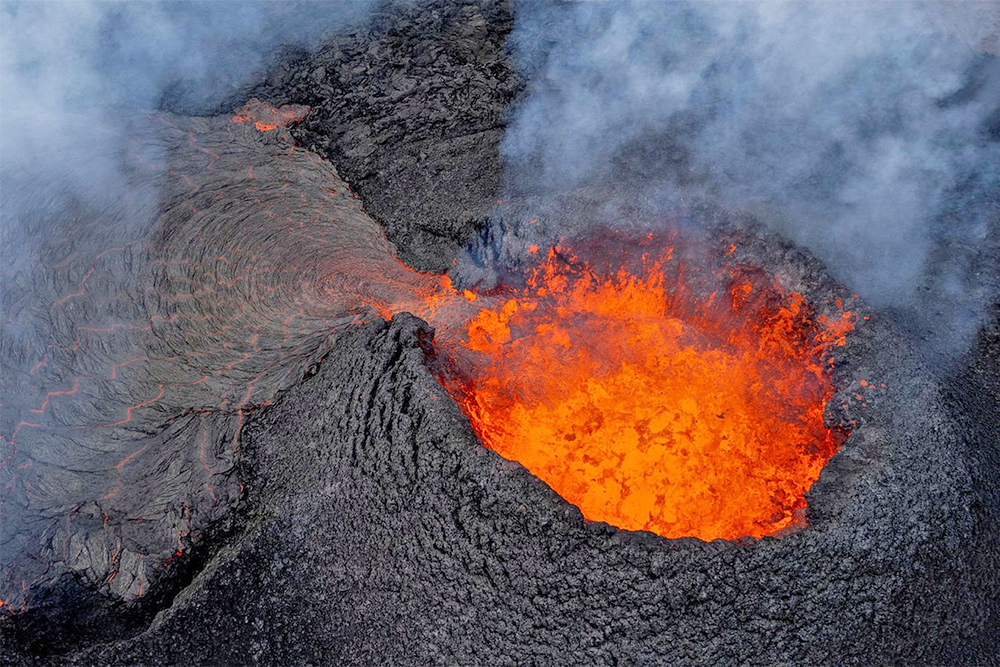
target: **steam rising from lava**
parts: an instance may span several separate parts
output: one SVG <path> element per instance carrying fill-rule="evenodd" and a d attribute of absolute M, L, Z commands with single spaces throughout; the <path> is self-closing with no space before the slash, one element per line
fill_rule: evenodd
<path fill-rule="evenodd" d="M 150 184 L 131 182 L 121 157 L 135 150 L 126 133 L 130 114 L 153 111 L 165 106 L 171 111 L 211 108 L 233 93 L 281 47 L 306 49 L 315 44 L 324 31 L 361 19 L 372 5 L 371 0 L 345 0 L 334 3 L 306 2 L 205 2 L 173 0 L 143 2 L 82 0 L 70 2 L 35 0 L 26 2 L 6 1 L 0 5 L 0 90 L 4 112 L 0 116 L 0 177 L 2 181 L 1 272 L 8 281 L 20 270 L 32 266 L 48 232 L 43 225 L 25 228 L 24 217 L 60 216 L 65 208 L 79 203 L 101 209 L 124 199 L 145 200 L 145 210 L 119 222 L 125 236 L 148 223 L 155 215 L 157 191 L 139 189 Z M 162 165 L 164 156 L 150 149 L 143 159 Z"/>
<path fill-rule="evenodd" d="M 666 206 L 694 197 L 749 210 L 823 259 L 833 274 L 869 300 L 901 310 L 936 332 L 935 345 L 963 348 L 989 298 L 999 293 L 997 257 L 975 251 L 983 242 L 1000 243 L 1000 10 L 995 2 L 709 2 L 519 3 L 510 43 L 530 87 L 512 117 L 502 148 L 508 162 L 509 196 L 624 183 L 632 197 L 660 198 Z M 522 234 L 536 245 L 540 239 L 515 226 L 504 233 Z"/>
<path fill-rule="evenodd" d="M 0 417 L 4 568 L 0 589 L 7 610 L 25 605 L 32 585 L 70 574 L 119 599 L 139 598 L 241 494 L 235 467 L 244 420 L 321 361 L 341 327 L 408 310 L 435 325 L 439 350 L 454 363 L 445 379 L 489 447 L 524 464 L 592 518 L 673 536 L 728 537 L 769 534 L 791 524 L 804 505 L 803 495 L 839 442 L 822 422 L 830 390 L 825 354 L 850 329 L 850 316 L 824 320 L 817 308 L 773 278 L 735 267 L 715 290 L 680 274 L 705 268 L 702 259 L 677 262 L 666 252 L 608 266 L 547 263 L 521 291 L 480 294 L 452 289 L 449 279 L 408 270 L 329 164 L 292 144 L 285 127 L 308 111 L 253 101 L 226 118 L 182 118 L 162 112 L 127 123 L 125 110 L 156 106 L 168 88 L 172 103 L 193 105 L 222 94 L 276 42 L 323 24 L 291 8 L 289 30 L 265 30 L 263 42 L 226 52 L 274 17 L 258 5 L 194 4 L 174 15 L 161 4 L 4 5 L 3 224 L 3 400 Z M 579 5 L 553 10 L 524 3 L 514 44 L 530 69 L 549 73 L 519 109 L 506 143 L 514 190 L 536 175 L 544 195 L 631 166 L 615 162 L 652 134 L 674 136 L 676 159 L 646 161 L 655 178 L 635 173 L 634 187 L 711 196 L 732 204 L 772 207 L 792 221 L 815 220 L 814 226 L 785 229 L 834 261 L 834 268 L 891 303 L 929 249 L 922 216 L 953 195 L 970 216 L 959 234 L 980 234 L 987 209 L 972 205 L 995 180 L 995 146 L 971 140 L 990 107 L 980 98 L 996 84 L 987 66 L 978 88 L 964 87 L 960 76 L 918 84 L 905 77 L 890 93 L 908 104 L 888 105 L 866 77 L 852 83 L 859 56 L 823 60 L 838 40 L 812 40 L 827 28 L 825 11 L 805 30 L 788 30 L 804 17 L 794 11 L 673 5 Z M 946 73 L 964 73 L 965 56 L 904 48 L 917 27 L 874 14 L 887 46 L 859 39 L 866 62 L 886 59 L 885 72 L 902 73 L 917 54 Z M 770 118 L 775 80 L 797 82 L 789 118 Z M 875 120 L 838 134 L 831 125 L 861 99 Z M 817 84 L 786 59 L 805 50 L 827 66 Z M 554 25 L 554 48 L 537 53 L 532 30 Z M 76 70 L 50 44 L 69 42 Z M 581 59 L 569 36 L 593 44 Z M 790 150 L 788 128 L 805 142 Z M 833 105 L 845 88 L 857 97 Z M 872 261 L 897 253 L 898 265 Z M 523 248 L 534 259 L 545 245 Z"/>

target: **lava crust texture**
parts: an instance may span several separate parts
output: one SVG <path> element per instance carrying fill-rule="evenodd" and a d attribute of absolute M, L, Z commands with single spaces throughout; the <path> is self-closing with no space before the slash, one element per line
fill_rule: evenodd
<path fill-rule="evenodd" d="M 3 290 L 8 321 L 0 340 L 5 402 L 2 406 L 3 544 L 4 568 L 0 577 L 0 608 L 19 634 L 53 642 L 62 624 L 90 639 L 113 637 L 130 623 L 106 631 L 92 617 L 108 605 L 166 593 L 158 582 L 172 580 L 206 530 L 224 520 L 240 496 L 240 482 L 234 471 L 242 428 L 250 412 L 268 405 L 329 351 L 338 329 L 377 315 L 373 307 L 394 298 L 440 287 L 438 279 L 413 272 L 398 262 L 382 232 L 329 164 L 293 144 L 285 129 L 236 115 L 192 119 L 160 114 L 133 123 L 134 151 L 122 158 L 136 195 L 102 211 L 70 209 L 61 217 L 28 218 L 24 224 L 58 229 L 38 251 L 38 261 Z"/>
<path fill-rule="evenodd" d="M 810 528 L 782 537 L 743 541 L 668 540 L 590 522 L 527 471 L 482 447 L 425 365 L 431 332 L 420 320 L 406 314 L 350 332 L 316 377 L 292 389 L 274 409 L 254 415 L 243 434 L 248 504 L 239 535 L 146 632 L 132 640 L 81 654 L 81 663 L 253 662 L 367 664 L 666 664 L 946 662 L 987 659 L 992 645 L 983 625 L 991 602 L 978 555 L 987 553 L 958 426 L 944 409 L 938 389 L 922 377 L 891 331 L 876 323 L 855 336 L 841 353 L 841 419 L 856 421 L 854 433 L 824 471 L 810 495 Z M 866 409 L 855 396 L 860 378 L 882 378 L 888 389 L 865 396 Z"/>
<path fill-rule="evenodd" d="M 279 103 L 310 104 L 312 111 L 302 124 L 290 129 L 299 143 L 334 163 L 366 203 L 370 214 L 381 223 L 406 264 L 418 270 L 442 272 L 492 211 L 501 185 L 499 150 L 507 108 L 521 86 L 503 44 L 513 22 L 505 0 L 466 0 L 459 2 L 388 2 L 378 8 L 362 27 L 341 34 L 313 54 L 289 54 L 263 81 L 235 94 L 221 109 L 227 111 L 253 96 Z"/>

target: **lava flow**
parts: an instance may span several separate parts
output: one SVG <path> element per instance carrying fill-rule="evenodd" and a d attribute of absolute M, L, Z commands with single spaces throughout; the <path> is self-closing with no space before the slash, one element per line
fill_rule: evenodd
<path fill-rule="evenodd" d="M 824 426 L 823 410 L 832 393 L 826 352 L 854 327 L 851 312 L 835 320 L 817 315 L 802 295 L 785 289 L 762 271 L 736 267 L 725 270 L 718 289 L 702 295 L 684 276 L 684 264 L 668 249 L 644 254 L 639 264 L 598 268 L 554 248 L 524 286 L 496 305 L 486 307 L 467 323 L 467 350 L 441 379 L 460 404 L 483 443 L 504 457 L 519 462 L 584 513 L 584 517 L 632 530 L 648 530 L 668 538 L 691 536 L 706 539 L 769 535 L 802 520 L 806 493 L 844 436 Z"/>
<path fill-rule="evenodd" d="M 245 104 L 236 110 L 231 118 L 232 122 L 237 123 L 253 122 L 254 127 L 261 132 L 271 131 L 303 120 L 309 111 L 309 107 L 304 105 L 284 105 L 279 108 L 268 104 L 256 98 L 252 98 Z"/>

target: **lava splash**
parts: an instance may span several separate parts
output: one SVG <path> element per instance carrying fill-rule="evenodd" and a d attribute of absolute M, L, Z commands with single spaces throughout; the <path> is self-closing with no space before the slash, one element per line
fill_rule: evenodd
<path fill-rule="evenodd" d="M 467 323 L 465 348 L 441 379 L 465 411 L 482 442 L 505 458 L 518 461 L 591 519 L 633 530 L 647 530 L 669 538 L 692 536 L 707 540 L 772 534 L 804 520 L 805 495 L 845 436 L 824 426 L 824 408 L 833 391 L 829 376 L 829 347 L 842 344 L 854 321 L 849 311 L 834 319 L 817 314 L 804 297 L 758 269 L 731 266 L 709 282 L 685 278 L 684 264 L 666 247 L 651 253 L 647 247 L 638 263 L 597 266 L 555 247 L 522 288 L 481 311 Z"/>

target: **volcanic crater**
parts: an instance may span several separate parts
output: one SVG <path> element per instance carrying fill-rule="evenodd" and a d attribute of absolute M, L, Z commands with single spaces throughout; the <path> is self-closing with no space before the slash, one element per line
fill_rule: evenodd
<path fill-rule="evenodd" d="M 428 4 L 375 14 L 366 29 L 342 34 L 314 54 L 285 54 L 262 80 L 209 114 L 174 108 L 130 119 L 123 165 L 136 196 L 99 211 L 80 205 L 42 213 L 24 224 L 54 227 L 35 264 L 4 290 L 4 545 L 6 566 L 0 583 L 5 660 L 12 664 L 273 664 L 543 664 L 976 662 L 996 649 L 996 465 L 983 415 L 994 414 L 996 340 L 984 334 L 964 373 L 946 384 L 929 372 L 893 322 L 833 279 L 820 262 L 749 215 L 702 203 L 649 201 L 642 183 L 615 181 L 554 195 L 518 192 L 498 203 L 502 179 L 498 144 L 508 106 L 522 88 L 502 46 L 511 21 L 504 3 Z M 402 82 L 382 71 L 404 62 Z"/>

